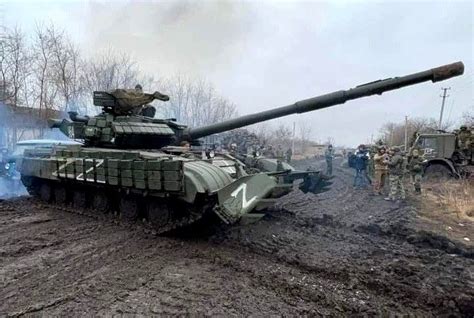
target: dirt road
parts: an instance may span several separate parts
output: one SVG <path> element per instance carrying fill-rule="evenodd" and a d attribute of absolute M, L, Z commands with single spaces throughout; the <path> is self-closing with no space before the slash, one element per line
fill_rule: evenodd
<path fill-rule="evenodd" d="M 27 197 L 0 202 L 0 316 L 16 316 L 38 314 L 49 316 L 132 314 L 159 315 L 188 314 L 238 316 L 248 315 L 323 316 L 402 314 L 409 313 L 421 316 L 470 316 L 474 313 L 473 246 L 420 228 L 421 218 L 417 217 L 416 203 L 400 207 L 370 195 L 368 191 L 352 189 L 350 172 L 337 167 L 332 190 L 317 196 L 295 192 L 280 200 L 277 207 L 267 217 L 256 224 L 223 229 L 210 236 L 197 238 L 157 237 L 131 227 L 64 212 L 38 203 Z M 472 224 L 465 224 L 463 231 L 472 235 Z"/>

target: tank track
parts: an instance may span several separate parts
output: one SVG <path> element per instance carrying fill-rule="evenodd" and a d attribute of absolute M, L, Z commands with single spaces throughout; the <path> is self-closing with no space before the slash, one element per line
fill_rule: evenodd
<path fill-rule="evenodd" d="M 146 197 L 137 193 L 128 193 L 124 191 L 105 189 L 99 187 L 91 188 L 87 184 L 88 188 L 77 185 L 35 178 L 31 180 L 23 180 L 29 193 L 36 198 L 41 207 L 49 207 L 69 213 L 84 215 L 98 220 L 109 221 L 125 226 L 142 229 L 145 233 L 155 235 L 162 234 L 191 225 L 200 220 L 212 210 L 213 204 L 200 200 L 192 205 L 176 200 L 150 196 Z M 96 199 L 101 197 L 105 200 Z"/>

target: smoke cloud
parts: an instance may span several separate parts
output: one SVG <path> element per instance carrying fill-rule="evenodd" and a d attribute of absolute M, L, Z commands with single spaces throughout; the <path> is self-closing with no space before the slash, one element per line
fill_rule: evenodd
<path fill-rule="evenodd" d="M 145 72 L 148 68 L 154 71 L 158 69 L 165 73 L 172 73 L 181 72 L 186 74 L 203 76 L 203 72 L 210 72 L 223 68 L 227 68 L 232 63 L 232 59 L 242 58 L 239 53 L 245 44 L 245 38 L 251 31 L 254 22 L 251 4 L 245 2 L 227 1 L 191 1 L 169 2 L 133 2 L 111 5 L 107 3 L 91 3 L 86 25 L 91 48 L 98 49 L 106 49 L 111 47 L 115 49 L 130 52 L 135 59 L 139 61 Z"/>

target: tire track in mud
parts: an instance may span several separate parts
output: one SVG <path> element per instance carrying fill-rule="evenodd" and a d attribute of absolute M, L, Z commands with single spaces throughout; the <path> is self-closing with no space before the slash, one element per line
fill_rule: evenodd
<path fill-rule="evenodd" d="M 46 315 L 54 315 L 63 313 L 78 314 L 134 312 L 171 314 L 196 312 L 220 314 L 246 312 L 251 315 L 257 308 L 272 315 L 286 311 L 288 315 L 292 312 L 273 291 L 257 287 L 252 289 L 245 284 L 254 284 L 244 275 L 239 276 L 239 281 L 248 281 L 242 286 L 235 286 L 228 292 L 226 285 L 234 281 L 235 273 L 217 262 L 210 262 L 214 255 L 200 252 L 211 248 L 207 242 L 184 242 L 179 239 L 147 236 L 140 232 L 110 224 L 96 223 L 89 218 L 58 213 L 53 208 L 46 211 L 38 211 L 42 216 L 51 217 L 52 222 L 39 223 L 32 226 L 31 222 L 16 222 L 19 229 L 25 226 L 31 230 L 21 232 L 17 239 L 28 245 L 32 233 L 41 234 L 52 225 L 59 228 L 55 234 L 55 239 L 63 240 L 56 250 L 45 248 L 33 251 L 25 257 L 18 257 L 5 270 L 4 276 L 6 280 L 0 293 L 0 297 L 6 300 L 0 306 L 0 313 L 19 315 L 40 312 Z M 180 268 L 193 274 L 192 278 L 198 283 L 194 285 L 187 281 L 170 281 L 166 273 L 167 268 Z M 230 296 L 235 296 L 242 302 L 247 299 L 252 299 L 251 303 L 241 308 L 235 306 L 235 300 Z M 147 304 L 137 294 L 140 289 L 146 295 L 154 295 Z M 188 248 L 194 249 L 204 256 L 191 256 L 186 253 Z M 8 241 L 11 236 L 0 236 L 0 240 Z M 19 216 L 23 218 L 29 214 L 21 212 Z M 220 279 L 212 281 L 217 275 Z M 218 299 L 215 305 L 212 299 Z M 221 253 L 217 248 L 214 253 Z M 211 292 L 203 294 L 203 290 Z"/>
<path fill-rule="evenodd" d="M 437 313 L 465 315 L 473 309 L 468 300 L 474 296 L 472 288 L 472 273 L 468 272 L 472 265 L 471 260 L 462 258 L 458 260 L 459 264 L 453 265 L 452 256 L 442 251 L 417 247 L 407 243 L 404 226 L 411 220 L 413 213 L 412 209 L 406 206 L 398 207 L 362 192 L 358 196 L 353 196 L 354 190 L 348 184 L 349 174 L 343 169 L 337 169 L 339 179 L 346 179 L 342 183 L 335 180 L 333 188 L 326 194 L 326 198 L 317 202 L 322 204 L 322 209 L 300 211 L 301 205 L 293 205 L 291 211 L 280 211 L 273 214 L 273 219 L 269 223 L 283 224 L 279 229 L 273 229 L 272 233 L 265 233 L 265 229 L 272 225 L 255 224 L 256 229 L 252 231 L 244 231 L 230 238 L 245 246 L 253 253 L 258 253 L 304 270 L 309 274 L 331 278 L 342 283 L 349 281 L 350 290 L 356 287 L 378 297 L 378 308 L 385 308 L 394 313 L 408 313 L 418 309 L 418 314 L 429 315 L 433 309 Z M 340 205 L 353 199 L 358 211 L 368 208 L 373 215 L 362 215 L 363 223 L 345 215 L 345 210 L 334 210 L 328 202 Z M 322 250 L 314 247 L 323 242 L 325 237 L 330 238 Z M 328 198 L 332 191 L 343 190 L 343 194 Z M 295 233 L 303 228 L 308 230 L 298 237 Z M 339 246 L 338 242 L 354 247 L 345 251 L 346 246 Z M 423 268 L 429 263 L 432 274 Z M 438 277 L 437 273 L 446 274 L 449 278 Z M 321 259 L 311 259 L 311 252 Z M 314 241 L 307 239 L 313 236 L 319 238 Z M 386 221 L 385 224 L 377 225 L 378 221 Z M 284 208 L 291 206 L 286 200 Z M 261 233 L 258 237 L 249 232 Z M 325 258 L 334 261 L 320 261 Z M 257 239 L 250 240 L 252 236 Z"/>

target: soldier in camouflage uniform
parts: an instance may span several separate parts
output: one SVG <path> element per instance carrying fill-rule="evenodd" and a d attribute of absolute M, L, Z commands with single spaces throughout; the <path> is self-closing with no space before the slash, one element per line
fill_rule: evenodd
<path fill-rule="evenodd" d="M 413 149 L 412 155 L 408 164 L 408 168 L 410 173 L 412 183 L 413 183 L 415 189 L 415 193 L 417 194 L 421 194 L 421 186 L 422 172 L 423 158 L 419 155 L 419 151 L 415 149 L 414 151 Z"/>
<path fill-rule="evenodd" d="M 403 157 L 400 153 L 400 149 L 396 147 L 390 148 L 389 154 L 390 158 L 386 162 L 388 166 L 389 170 L 389 177 L 390 191 L 389 196 L 384 200 L 390 201 L 394 201 L 398 199 L 405 200 L 405 191 L 403 183 L 404 161 Z"/>
<path fill-rule="evenodd" d="M 369 149 L 368 155 L 369 155 L 367 166 L 367 173 L 371 181 L 373 181 L 375 177 L 375 165 L 374 158 L 375 154 L 377 154 L 379 147 L 378 145 L 372 145 Z"/>
<path fill-rule="evenodd" d="M 290 148 L 288 148 L 286 152 L 286 159 L 287 163 L 291 163 L 292 155 L 292 149 Z"/>
<path fill-rule="evenodd" d="M 330 143 L 325 151 L 325 158 L 327 166 L 327 175 L 330 176 L 332 175 L 332 163 L 334 155 L 333 147 Z"/>
<path fill-rule="evenodd" d="M 380 195 L 382 194 L 383 186 L 384 188 L 386 177 L 387 179 L 388 171 L 387 162 L 388 154 L 386 154 L 386 150 L 384 146 L 379 146 L 377 151 L 374 155 L 373 159 L 374 165 L 374 176 L 373 189 L 375 194 Z"/>
<path fill-rule="evenodd" d="M 277 147 L 276 154 L 275 152 L 276 158 L 277 159 L 281 161 L 284 161 L 285 155 L 282 147 L 280 143 Z"/>
<path fill-rule="evenodd" d="M 471 148 L 473 146 L 469 143 L 473 142 L 471 141 L 472 137 L 471 131 L 467 129 L 467 127 L 468 126 L 462 125 L 459 132 L 457 136 L 458 138 L 458 144 L 460 150 L 461 150 L 463 157 L 464 155 L 464 160 L 469 161 L 471 157 Z"/>

